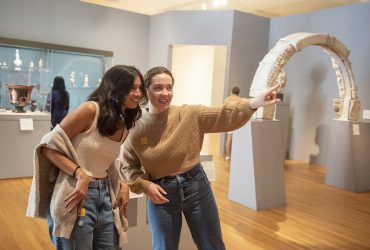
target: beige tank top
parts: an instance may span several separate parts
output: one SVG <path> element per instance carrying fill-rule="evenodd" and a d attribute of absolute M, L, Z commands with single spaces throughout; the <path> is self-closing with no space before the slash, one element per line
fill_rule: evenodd
<path fill-rule="evenodd" d="M 103 178 L 107 176 L 107 170 L 119 155 L 120 148 L 122 144 L 128 133 L 128 130 L 125 129 L 121 141 L 117 142 L 110 139 L 101 135 L 97 127 L 97 123 L 99 114 L 99 105 L 95 102 L 90 102 L 95 104 L 96 108 L 96 113 L 92 125 L 88 131 L 78 134 L 72 141 L 72 143 L 76 152 L 81 165 L 81 168 L 85 171 L 87 175 L 97 178 Z"/>

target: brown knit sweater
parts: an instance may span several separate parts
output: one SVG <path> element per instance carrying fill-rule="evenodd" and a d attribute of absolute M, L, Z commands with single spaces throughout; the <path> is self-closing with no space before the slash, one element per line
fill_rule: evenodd
<path fill-rule="evenodd" d="M 238 102 L 232 102 L 226 103 L 220 108 L 216 108 L 196 105 L 171 106 L 167 110 L 158 114 L 153 114 L 143 109 L 142 119 L 138 120 L 135 126 L 130 132 L 122 147 L 121 154 L 122 159 L 120 169 L 126 178 L 131 190 L 136 193 L 140 193 L 147 190 L 150 183 L 149 179 L 155 179 L 184 172 L 190 169 L 200 162 L 200 153 L 205 133 L 213 133 L 234 130 L 244 125 L 255 111 L 249 108 L 248 99 L 241 98 Z"/>

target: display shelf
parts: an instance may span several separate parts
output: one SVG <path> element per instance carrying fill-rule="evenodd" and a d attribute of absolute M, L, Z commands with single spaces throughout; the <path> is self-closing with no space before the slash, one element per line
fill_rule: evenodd
<path fill-rule="evenodd" d="M 94 89 L 98 86 L 105 71 L 112 66 L 112 60 L 113 52 L 59 45 L 37 42 L 4 38 L 0 38 L 0 109 L 5 109 L 9 110 L 14 108 L 9 102 L 9 92 L 7 86 L 8 83 L 12 83 L 24 85 L 31 85 L 35 86 L 32 92 L 31 99 L 35 100 L 40 111 L 44 110 L 48 93 L 51 91 L 53 80 L 55 76 L 63 76 L 67 89 L 70 93 L 70 112 L 78 107 Z M 25 111 L 30 111 L 26 106 Z"/>
<path fill-rule="evenodd" d="M 80 105 L 97 86 L 105 71 L 112 66 L 112 60 L 113 52 L 67 46 L 22 40 L 4 38 L 0 37 L 0 145 L 0 158 L 2 162 L 0 169 L 0 179 L 33 176 L 33 152 L 35 147 L 44 135 L 50 131 L 51 124 L 50 119 L 50 113 L 45 111 L 47 97 L 52 88 L 54 76 L 62 76 L 65 81 L 66 87 L 70 94 L 70 112 Z M 19 85 L 33 85 L 31 96 L 24 94 L 22 87 L 12 88 L 9 96 L 8 83 Z M 36 112 L 32 112 L 26 103 L 35 100 L 37 107 Z M 23 113 L 13 112 L 15 104 L 23 107 L 17 111 L 26 111 Z M 28 126 L 24 130 L 25 120 Z M 13 105 L 9 101 L 13 99 Z"/>

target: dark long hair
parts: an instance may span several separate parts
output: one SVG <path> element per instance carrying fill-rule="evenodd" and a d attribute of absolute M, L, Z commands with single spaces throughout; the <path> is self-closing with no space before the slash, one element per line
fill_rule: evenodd
<path fill-rule="evenodd" d="M 109 69 L 104 75 L 101 83 L 97 89 L 92 93 L 91 93 L 87 99 L 89 101 L 93 101 L 98 102 L 100 109 L 97 126 L 101 135 L 105 136 L 112 135 L 120 128 L 124 126 L 128 129 L 132 128 L 135 124 L 135 121 L 141 117 L 141 110 L 140 105 L 134 109 L 126 108 L 123 114 L 121 111 L 121 106 L 132 89 L 136 77 L 140 78 L 141 84 L 142 98 L 146 100 L 146 93 L 142 74 L 138 69 L 132 66 L 120 65 L 116 65 Z"/>
<path fill-rule="evenodd" d="M 60 98 L 60 102 L 64 104 L 66 106 L 68 106 L 67 111 L 69 107 L 69 95 L 67 91 L 65 86 L 65 82 L 64 78 L 60 76 L 56 76 L 54 79 L 52 89 L 52 91 L 58 91 L 59 93 Z"/>

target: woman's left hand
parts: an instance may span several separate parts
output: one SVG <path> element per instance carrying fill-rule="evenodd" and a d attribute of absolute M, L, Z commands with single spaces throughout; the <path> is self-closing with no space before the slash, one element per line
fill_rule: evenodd
<path fill-rule="evenodd" d="M 249 107 L 252 109 L 256 109 L 260 107 L 263 107 L 275 104 L 281 101 L 281 100 L 276 98 L 276 92 L 277 90 L 280 86 L 280 84 L 277 84 L 269 89 L 264 91 L 257 96 L 249 100 Z"/>
<path fill-rule="evenodd" d="M 120 181 L 120 189 L 116 198 L 116 200 L 113 206 L 113 210 L 114 209 L 118 207 L 120 208 L 120 213 L 124 216 L 126 217 L 127 207 L 129 199 L 129 188 L 128 184 L 123 181 Z"/>

